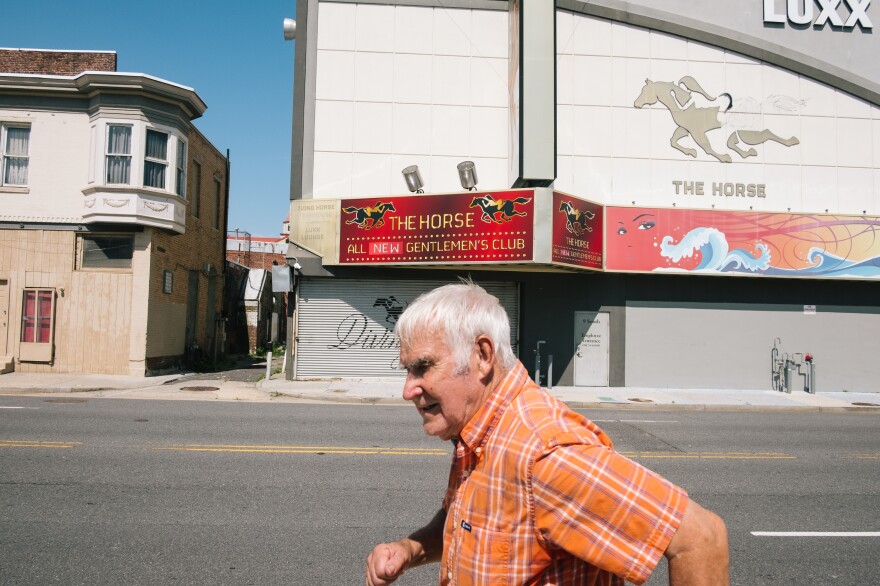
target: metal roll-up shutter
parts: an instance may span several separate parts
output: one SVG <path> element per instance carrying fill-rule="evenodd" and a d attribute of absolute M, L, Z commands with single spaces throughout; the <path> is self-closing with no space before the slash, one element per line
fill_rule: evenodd
<path fill-rule="evenodd" d="M 298 295 L 295 366 L 297 378 L 351 377 L 356 378 L 403 378 L 405 374 L 399 367 L 399 343 L 392 330 L 401 312 L 421 294 L 450 281 L 365 280 L 336 278 L 324 279 L 313 278 L 300 281 Z M 511 324 L 511 341 L 518 356 L 518 319 L 519 309 L 518 288 L 516 283 L 479 282 L 481 286 L 498 298 L 508 314 Z"/>

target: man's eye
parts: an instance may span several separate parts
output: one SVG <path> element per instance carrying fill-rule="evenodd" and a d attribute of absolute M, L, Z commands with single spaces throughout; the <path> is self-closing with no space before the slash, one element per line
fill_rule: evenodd
<path fill-rule="evenodd" d="M 651 221 L 644 221 L 639 224 L 638 229 L 641 230 L 648 230 L 652 229 L 655 225 L 655 222 Z"/>
<path fill-rule="evenodd" d="M 617 231 L 617 232 L 619 235 L 623 235 L 627 233 L 627 230 L 623 227 L 619 227 Z"/>

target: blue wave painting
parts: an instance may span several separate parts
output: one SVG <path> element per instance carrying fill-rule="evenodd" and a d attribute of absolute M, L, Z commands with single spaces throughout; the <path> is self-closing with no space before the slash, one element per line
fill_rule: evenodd
<path fill-rule="evenodd" d="M 691 258 L 698 252 L 701 256 L 701 261 L 697 267 L 690 272 L 759 274 L 771 276 L 880 278 L 880 256 L 856 262 L 829 253 L 823 249 L 815 247 L 809 250 L 808 257 L 812 265 L 801 269 L 783 269 L 771 266 L 771 256 L 769 248 L 764 244 L 756 242 L 754 254 L 747 250 L 738 248 L 731 250 L 725 234 L 716 228 L 700 227 L 688 232 L 678 243 L 674 243 L 673 237 L 668 235 L 663 237 L 660 247 L 660 255 L 677 263 L 683 258 Z M 657 268 L 656 271 L 682 272 L 687 269 L 675 268 Z"/>

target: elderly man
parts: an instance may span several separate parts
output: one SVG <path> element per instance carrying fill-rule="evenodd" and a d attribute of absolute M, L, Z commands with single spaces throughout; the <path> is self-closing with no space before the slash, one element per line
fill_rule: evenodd
<path fill-rule="evenodd" d="M 401 340 L 400 362 L 408 373 L 402 396 L 415 404 L 427 434 L 454 441 L 455 451 L 443 507 L 426 526 L 399 541 L 377 545 L 367 560 L 366 585 L 378 586 L 392 583 L 410 567 L 440 561 L 440 584 L 578 585 L 644 583 L 663 554 L 668 558 L 670 584 L 717 585 L 728 584 L 728 545 L 725 525 L 719 517 L 690 500 L 684 491 L 654 473 L 614 452 L 610 439 L 595 424 L 564 406 L 533 382 L 511 350 L 508 317 L 496 298 L 469 282 L 441 287 L 419 297 L 401 316 L 395 329 Z"/>

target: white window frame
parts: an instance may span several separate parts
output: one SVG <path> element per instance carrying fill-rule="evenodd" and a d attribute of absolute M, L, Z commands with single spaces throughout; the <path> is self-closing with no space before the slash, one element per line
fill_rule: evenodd
<path fill-rule="evenodd" d="M 175 192 L 181 199 L 186 199 L 187 191 L 187 142 L 176 136 L 176 155 Z"/>
<path fill-rule="evenodd" d="M 4 187 L 21 188 L 25 188 L 28 186 L 30 166 L 30 145 L 31 125 L 24 123 L 2 122 L 0 125 L 0 186 Z M 8 155 L 6 151 L 7 145 L 7 136 L 9 128 L 23 128 L 28 130 L 28 152 L 23 155 Z M 10 158 L 19 159 L 24 159 L 26 162 L 26 178 L 24 183 L 6 183 L 7 163 Z"/>
<path fill-rule="evenodd" d="M 148 126 L 145 130 L 143 145 L 143 187 L 165 191 L 169 191 L 168 185 L 169 153 L 172 134 L 167 131 Z M 156 157 L 152 157 L 147 154 L 147 143 L 151 133 L 161 134 L 165 136 L 165 159 L 161 159 Z M 147 185 L 147 179 L 148 169 L 150 164 L 162 166 L 161 185 Z"/>
<path fill-rule="evenodd" d="M 22 303 L 21 330 L 19 346 L 19 360 L 26 362 L 40 362 L 49 363 L 53 361 L 56 299 L 55 289 L 42 287 L 38 288 L 27 287 L 22 292 Z M 33 293 L 35 306 L 34 317 L 34 341 L 25 340 L 25 322 L 28 318 L 25 309 L 27 293 Z M 39 334 L 41 319 L 49 319 L 49 329 L 48 340 L 44 342 L 37 341 L 36 338 Z M 43 292 L 50 296 L 49 316 L 45 316 L 40 313 L 40 296 Z"/>
<path fill-rule="evenodd" d="M 103 146 L 104 154 L 103 160 L 104 164 L 103 181 L 104 185 L 131 185 L 131 178 L 134 171 L 134 159 L 133 155 L 135 134 L 135 130 L 134 125 L 130 123 L 108 122 L 105 126 Z M 110 135 L 111 127 L 127 127 L 130 133 L 129 140 L 129 153 L 122 153 L 110 152 Z M 110 157 L 128 157 L 128 180 L 125 182 L 110 182 L 109 178 L 110 168 L 109 163 Z"/>

